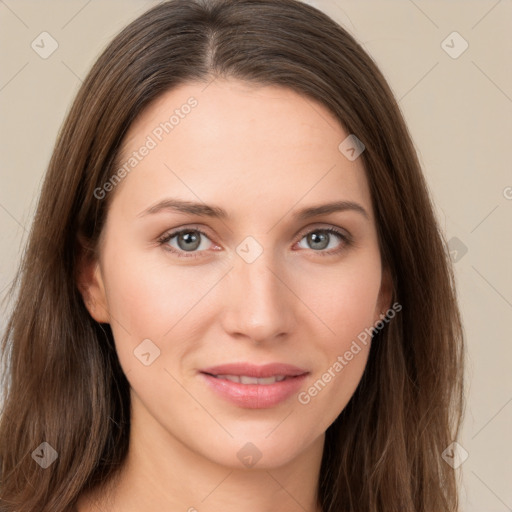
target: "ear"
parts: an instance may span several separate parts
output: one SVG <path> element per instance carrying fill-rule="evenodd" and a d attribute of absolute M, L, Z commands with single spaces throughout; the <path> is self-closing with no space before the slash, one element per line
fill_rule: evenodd
<path fill-rule="evenodd" d="M 381 319 L 381 314 L 385 315 L 387 311 L 391 308 L 391 303 L 393 296 L 393 282 L 391 273 L 388 267 L 383 267 L 380 290 L 374 317 L 374 324 Z"/>
<path fill-rule="evenodd" d="M 110 319 L 103 278 L 98 258 L 82 246 L 78 260 L 77 271 L 77 285 L 87 309 L 94 320 L 100 323 L 110 323 Z"/>

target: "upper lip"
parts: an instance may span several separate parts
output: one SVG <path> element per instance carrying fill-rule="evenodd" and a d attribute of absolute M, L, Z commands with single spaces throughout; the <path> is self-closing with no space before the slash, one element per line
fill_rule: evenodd
<path fill-rule="evenodd" d="M 261 365 L 255 365 L 251 363 L 240 362 L 236 363 L 225 364 L 206 368 L 200 370 L 201 373 L 205 373 L 213 375 L 226 375 L 245 376 L 261 378 L 277 376 L 297 376 L 309 373 L 308 371 L 293 365 L 282 363 L 273 363 Z"/>

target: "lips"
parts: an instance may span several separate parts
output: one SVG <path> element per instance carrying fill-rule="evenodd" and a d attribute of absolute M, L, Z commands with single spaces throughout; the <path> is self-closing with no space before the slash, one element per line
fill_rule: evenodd
<path fill-rule="evenodd" d="M 211 390 L 224 399 L 242 408 L 255 409 L 260 409 L 273 407 L 284 401 L 299 390 L 310 371 L 289 364 L 275 363 L 260 366 L 247 363 L 233 363 L 203 369 L 199 372 Z"/>

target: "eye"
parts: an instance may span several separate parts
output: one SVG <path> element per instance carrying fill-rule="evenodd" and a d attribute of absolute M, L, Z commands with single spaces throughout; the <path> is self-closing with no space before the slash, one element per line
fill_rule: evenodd
<path fill-rule="evenodd" d="M 318 228 L 310 231 L 303 235 L 300 241 L 305 240 L 309 244 L 313 251 L 325 256 L 339 254 L 346 246 L 351 244 L 351 238 L 346 234 L 332 227 L 327 228 Z M 331 243 L 334 237 L 339 239 L 342 243 L 337 245 L 339 246 L 333 250 L 326 251 L 323 249 L 333 248 Z"/>
<path fill-rule="evenodd" d="M 194 258 L 199 257 L 201 252 L 209 248 L 203 244 L 202 237 L 210 240 L 205 232 L 197 228 L 183 228 L 163 235 L 158 240 L 159 245 L 164 246 L 164 248 L 180 257 Z M 302 234 L 298 243 L 305 239 L 310 246 L 313 252 L 326 256 L 338 254 L 347 246 L 353 242 L 350 236 L 333 227 L 326 228 L 317 228 Z M 335 238 L 342 242 L 333 251 L 331 242 Z M 325 251 L 328 247 L 332 250 Z"/>
<path fill-rule="evenodd" d="M 206 249 L 202 244 L 201 237 L 209 238 L 204 232 L 196 228 L 187 228 L 165 234 L 158 240 L 159 244 L 165 246 L 166 249 L 177 254 L 178 257 L 198 257 L 193 251 L 199 249 Z M 178 247 L 173 246 L 170 242 L 176 238 L 176 243 Z M 183 254 L 191 252 L 191 254 Z"/>

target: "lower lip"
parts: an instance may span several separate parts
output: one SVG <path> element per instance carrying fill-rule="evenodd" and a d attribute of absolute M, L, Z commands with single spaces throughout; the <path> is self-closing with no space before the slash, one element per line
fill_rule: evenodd
<path fill-rule="evenodd" d="M 202 376 L 213 390 L 223 398 L 235 404 L 240 407 L 250 409 L 261 409 L 273 407 L 284 401 L 294 394 L 298 392 L 305 379 L 307 374 L 284 379 L 285 380 L 266 385 L 260 384 L 243 384 L 217 378 L 205 373 L 201 373 Z"/>

